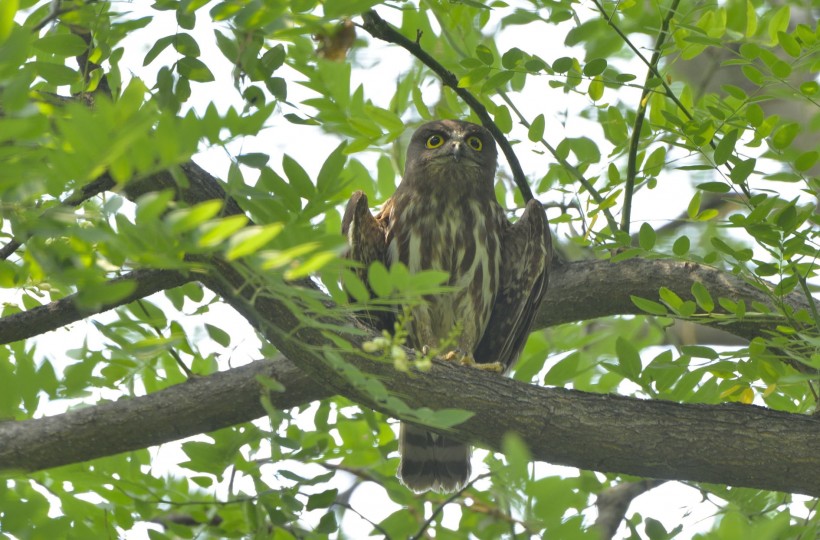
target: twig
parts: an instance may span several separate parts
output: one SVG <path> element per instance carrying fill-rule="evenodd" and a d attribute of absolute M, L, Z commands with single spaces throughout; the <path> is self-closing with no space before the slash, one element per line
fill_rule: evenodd
<path fill-rule="evenodd" d="M 397 31 L 385 21 L 375 11 L 369 10 L 362 15 L 364 23 L 361 27 L 376 38 L 401 46 L 426 65 L 438 75 L 444 85 L 451 88 L 473 111 L 479 118 L 485 128 L 489 130 L 501 148 L 512 171 L 514 180 L 526 202 L 534 198 L 532 192 L 522 168 L 510 144 L 504 135 L 491 118 L 485 106 L 465 88 L 459 87 L 456 76 L 423 50 L 417 41 L 410 40 Z"/>
<path fill-rule="evenodd" d="M 197 376 L 184 362 L 175 348 L 169 347 L 167 351 L 185 374 L 189 380 Z M 153 329 L 156 335 L 161 339 L 166 339 L 161 328 L 150 322 L 147 322 L 148 326 Z M 135 302 L 144 314 L 150 319 L 150 314 L 141 298 Z M 236 471 L 234 467 L 232 471 L 231 478 L 229 485 L 229 493 L 232 486 L 234 477 Z"/>
<path fill-rule="evenodd" d="M 657 76 L 657 67 L 660 60 L 662 49 L 667 36 L 670 23 L 677 10 L 679 0 L 673 0 L 662 23 L 655 45 L 638 106 L 628 155 L 627 171 L 624 192 L 624 201 L 621 219 L 621 230 L 629 235 L 630 228 L 632 201 L 634 193 L 637 170 L 637 154 L 650 91 L 650 81 Z"/>
<path fill-rule="evenodd" d="M 636 482 L 624 483 L 612 487 L 600 493 L 595 503 L 598 509 L 598 517 L 595 522 L 594 527 L 599 530 L 602 539 L 609 540 L 613 538 L 625 516 L 632 501 L 640 495 L 663 484 L 666 480 L 649 479 Z"/>
<path fill-rule="evenodd" d="M 410 540 L 419 540 L 435 518 L 442 512 L 444 507 L 463 495 L 464 491 L 470 488 L 473 484 L 479 480 L 492 476 L 492 473 L 487 473 L 478 476 L 469 482 L 461 489 L 453 494 L 444 501 L 435 509 L 431 515 L 422 525 L 414 536 L 410 537 Z"/>
<path fill-rule="evenodd" d="M 390 540 L 391 538 L 390 534 L 382 527 L 365 516 L 357 510 L 350 505 L 351 504 L 335 501 L 330 506 L 338 506 L 351 511 L 357 515 L 360 518 L 365 521 L 369 524 L 376 530 L 383 535 L 385 539 Z"/>
<path fill-rule="evenodd" d="M 43 214 L 44 217 L 55 208 L 63 207 L 77 207 L 83 202 L 105 191 L 109 190 L 115 186 L 115 182 L 108 173 L 105 173 L 95 180 L 76 191 L 63 201 L 57 206 L 50 209 Z M 23 241 L 13 237 L 7 244 L 0 249 L 0 260 L 5 260 L 21 247 Z"/>

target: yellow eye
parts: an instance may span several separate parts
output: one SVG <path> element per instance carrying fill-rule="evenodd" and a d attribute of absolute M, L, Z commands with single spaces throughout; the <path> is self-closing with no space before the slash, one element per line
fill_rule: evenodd
<path fill-rule="evenodd" d="M 467 139 L 467 141 L 468 145 L 472 148 L 477 151 L 481 151 L 483 147 L 483 144 L 481 140 L 476 136 L 472 136 Z"/>
<path fill-rule="evenodd" d="M 426 142 L 426 147 L 430 149 L 438 148 L 444 143 L 444 139 L 439 135 L 431 135 Z"/>

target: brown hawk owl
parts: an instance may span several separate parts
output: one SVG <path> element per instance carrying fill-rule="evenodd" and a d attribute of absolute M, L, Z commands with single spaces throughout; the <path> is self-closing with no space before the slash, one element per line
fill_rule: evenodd
<path fill-rule="evenodd" d="M 412 308 L 408 331 L 413 348 L 436 347 L 458 323 L 461 331 L 457 339 L 458 356 L 484 364 L 497 362 L 507 370 L 519 356 L 547 287 L 551 253 L 551 238 L 545 213 L 539 202 L 530 200 L 521 218 L 513 225 L 506 219 L 504 210 L 495 199 L 494 184 L 498 153 L 491 133 L 479 125 L 452 120 L 425 123 L 413 134 L 408 149 L 404 176 L 398 188 L 375 217 L 370 212 L 366 196 L 359 191 L 350 198 L 343 220 L 343 232 L 349 239 L 348 257 L 363 263 L 358 276 L 366 282 L 367 266 L 377 260 L 388 266 L 399 260 L 412 272 L 433 269 L 449 272 L 449 284 L 454 291 L 426 298 L 426 302 Z M 413 491 L 454 492 L 470 479 L 470 446 L 413 425 L 401 424 L 399 478 Z M 382 329 L 393 330 L 393 314 L 370 314 L 372 321 Z"/>

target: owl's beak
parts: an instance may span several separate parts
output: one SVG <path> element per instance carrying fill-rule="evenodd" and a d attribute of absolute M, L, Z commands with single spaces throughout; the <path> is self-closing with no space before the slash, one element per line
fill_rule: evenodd
<path fill-rule="evenodd" d="M 465 147 L 463 141 L 457 140 L 453 140 L 451 143 L 451 152 L 452 156 L 455 161 L 459 161 L 461 157 L 463 157 L 465 153 Z"/>

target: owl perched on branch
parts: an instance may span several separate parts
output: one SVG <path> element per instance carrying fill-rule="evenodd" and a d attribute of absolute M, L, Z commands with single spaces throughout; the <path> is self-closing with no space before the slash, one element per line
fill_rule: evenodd
<path fill-rule="evenodd" d="M 377 260 L 388 266 L 399 260 L 411 273 L 426 270 L 448 271 L 450 291 L 425 298 L 425 302 L 411 307 L 407 329 L 413 348 L 437 347 L 457 324 L 460 329 L 454 351 L 446 356 L 472 365 L 507 370 L 519 356 L 531 328 L 531 324 L 546 291 L 552 250 L 546 214 L 538 201 L 530 200 L 520 220 L 510 224 L 493 191 L 498 152 L 490 132 L 475 124 L 450 119 L 424 124 L 413 134 L 407 152 L 405 172 L 399 187 L 374 218 L 370 212 L 366 195 L 357 191 L 348 203 L 343 220 L 343 231 L 349 242 L 348 258 L 364 263 L 358 274 L 366 282 L 367 266 Z M 417 426 L 401 424 L 399 478 L 413 491 L 453 492 L 463 487 L 470 478 L 470 446 Z M 393 330 L 393 314 L 375 314 L 374 319 L 379 328 Z"/>

